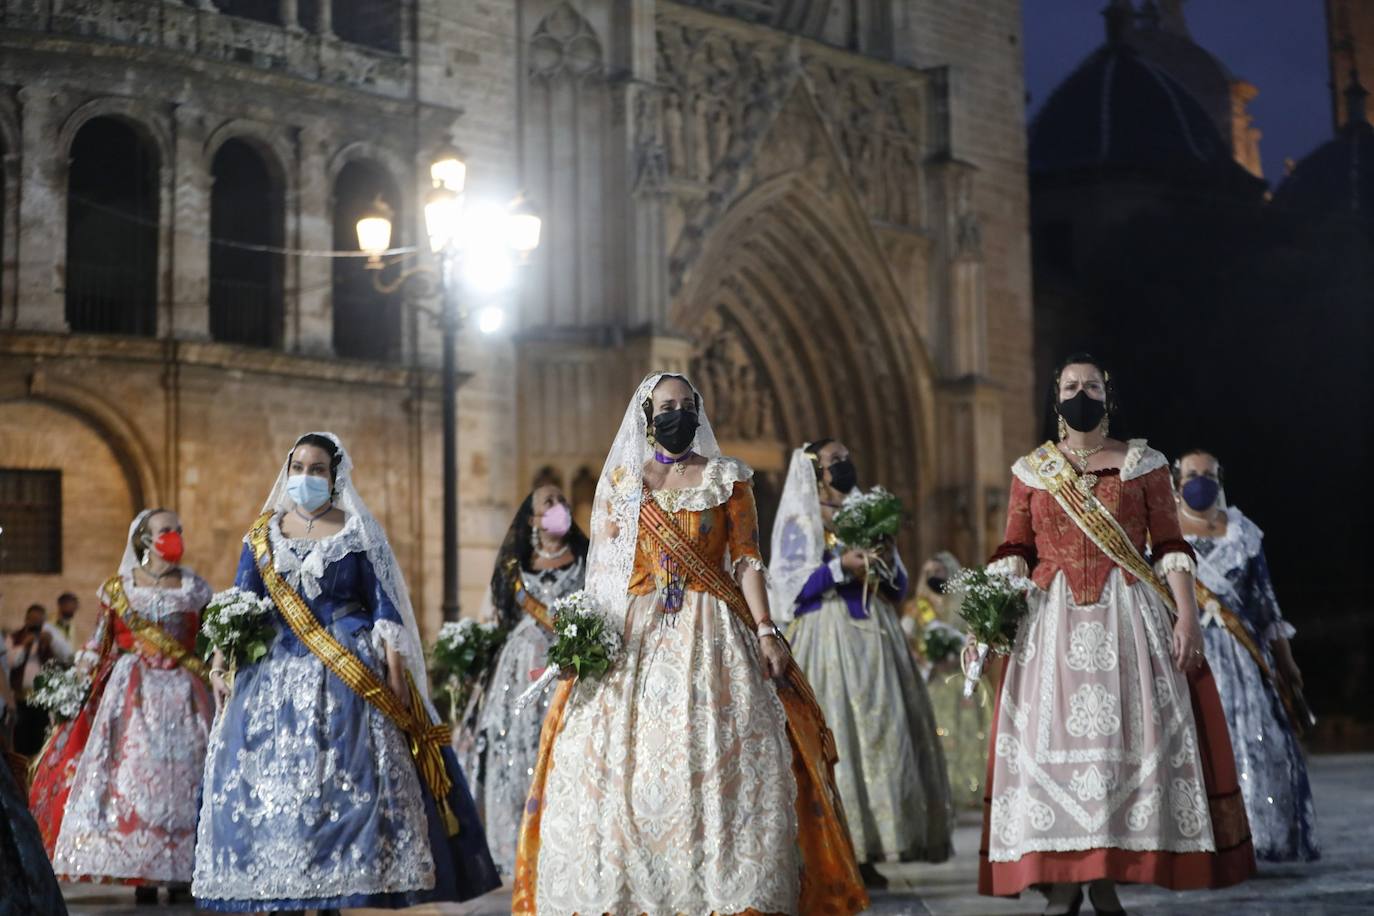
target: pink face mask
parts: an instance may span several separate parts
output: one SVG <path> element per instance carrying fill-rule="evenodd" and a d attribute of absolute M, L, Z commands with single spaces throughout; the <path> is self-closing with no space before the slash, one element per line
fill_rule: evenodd
<path fill-rule="evenodd" d="M 540 521 L 541 528 L 547 533 L 556 537 L 561 537 L 567 534 L 571 527 L 572 519 L 568 507 L 560 503 L 553 506 L 544 512 Z"/>

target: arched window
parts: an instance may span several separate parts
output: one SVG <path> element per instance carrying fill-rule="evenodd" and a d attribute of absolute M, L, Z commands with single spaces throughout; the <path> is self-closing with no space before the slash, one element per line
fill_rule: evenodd
<path fill-rule="evenodd" d="M 216 0 L 216 5 L 221 13 L 248 19 L 274 24 L 290 24 L 282 22 L 280 6 L 280 0 Z"/>
<path fill-rule="evenodd" d="M 332 27 L 335 34 L 344 41 L 386 51 L 399 53 L 401 49 L 401 8 L 399 0 L 332 0 Z"/>
<path fill-rule="evenodd" d="M 151 141 L 127 122 L 111 117 L 96 117 L 81 126 L 69 150 L 68 213 L 66 265 L 66 318 L 73 332 L 126 334 L 152 336 L 156 333 L 158 226 L 158 155 Z"/>
<path fill-rule="evenodd" d="M 268 347 L 279 346 L 282 334 L 283 296 L 283 255 L 260 249 L 282 247 L 284 232 L 284 201 L 281 181 L 258 150 L 245 140 L 231 139 L 221 145 L 212 162 L 210 273 L 210 325 L 212 337 L 218 341 Z"/>
<path fill-rule="evenodd" d="M 378 293 L 364 258 L 335 258 L 333 265 L 333 340 L 336 354 L 343 357 L 384 360 L 398 359 L 401 354 L 399 298 Z M 392 246 L 402 245 L 404 221 L 400 206 L 400 197 L 394 182 L 382 167 L 371 161 L 355 160 L 347 164 L 336 178 L 334 188 L 334 249 L 359 251 L 356 229 L 357 220 L 380 198 L 392 209 Z"/>

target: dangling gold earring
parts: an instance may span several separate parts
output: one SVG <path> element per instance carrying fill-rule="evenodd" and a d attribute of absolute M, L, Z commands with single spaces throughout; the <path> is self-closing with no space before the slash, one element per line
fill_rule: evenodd
<path fill-rule="evenodd" d="M 648 445 L 652 448 L 656 447 L 656 441 L 652 427 L 646 431 L 646 438 Z"/>
<path fill-rule="evenodd" d="M 1099 426 L 1099 430 L 1104 438 L 1108 436 L 1110 429 L 1110 414 L 1105 414 Z"/>
<path fill-rule="evenodd" d="M 1062 416 L 1060 416 L 1057 421 L 1057 426 L 1058 436 L 1060 440 L 1066 439 L 1068 435 L 1068 428 L 1066 422 Z"/>

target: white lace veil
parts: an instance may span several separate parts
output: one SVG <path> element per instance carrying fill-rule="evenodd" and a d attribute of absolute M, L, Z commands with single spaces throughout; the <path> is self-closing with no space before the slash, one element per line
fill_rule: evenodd
<path fill-rule="evenodd" d="M 133 544 L 134 536 L 138 529 L 149 516 L 159 510 L 153 509 L 144 509 L 136 515 L 129 528 L 122 559 L 118 569 L 121 578 L 127 579 L 131 577 L 135 568 L 142 565 Z"/>
<path fill-rule="evenodd" d="M 708 458 L 719 457 L 721 453 L 699 392 L 681 373 L 652 372 L 640 383 L 630 401 L 598 481 L 589 532 L 590 542 L 587 564 L 586 589 L 604 613 L 614 620 L 623 620 L 628 603 L 628 587 L 633 568 L 637 541 L 640 500 L 643 487 L 643 468 L 654 452 L 647 439 L 648 425 L 643 406 L 660 380 L 666 376 L 682 377 L 697 395 L 699 425 L 692 447 L 698 455 Z M 615 537 L 609 535 L 608 523 L 615 526 Z"/>
<path fill-rule="evenodd" d="M 818 492 L 815 463 L 803 447 L 793 451 L 773 528 L 770 559 L 770 607 L 775 620 L 788 621 L 792 619 L 796 599 L 806 581 L 821 563 L 825 547 L 825 533 Z"/>
<path fill-rule="evenodd" d="M 418 688 L 428 705 L 429 687 L 424 661 L 422 644 L 414 612 L 402 573 L 384 531 L 361 498 L 352 481 L 353 464 L 350 456 L 336 435 L 329 432 L 308 433 L 334 442 L 340 458 L 335 474 L 334 504 L 350 518 L 356 518 L 362 545 L 380 584 L 401 618 L 405 635 L 395 647 L 402 657 Z M 275 484 L 263 506 L 263 512 L 272 511 L 280 514 L 290 511 L 294 504 L 287 491 L 292 444 Z"/>

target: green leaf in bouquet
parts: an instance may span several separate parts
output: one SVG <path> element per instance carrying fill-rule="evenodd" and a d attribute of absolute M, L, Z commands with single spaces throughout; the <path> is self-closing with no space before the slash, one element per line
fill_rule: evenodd
<path fill-rule="evenodd" d="M 246 648 L 245 653 L 247 663 L 252 664 L 257 662 L 267 655 L 268 647 L 264 642 L 259 640 L 249 643 Z"/>

